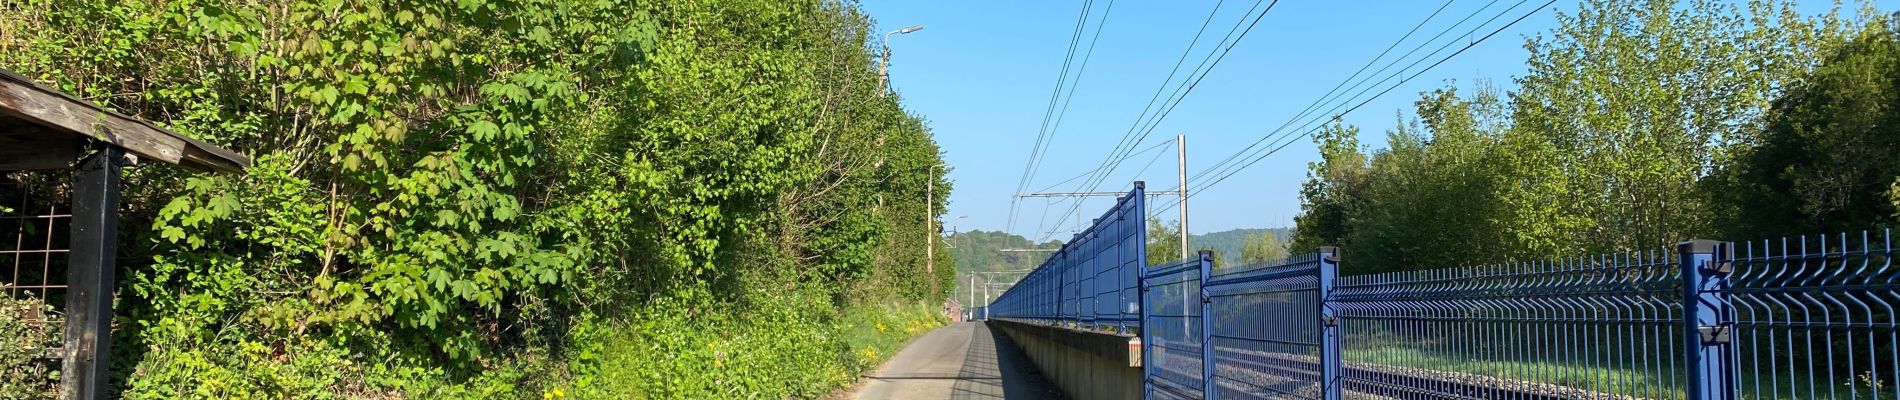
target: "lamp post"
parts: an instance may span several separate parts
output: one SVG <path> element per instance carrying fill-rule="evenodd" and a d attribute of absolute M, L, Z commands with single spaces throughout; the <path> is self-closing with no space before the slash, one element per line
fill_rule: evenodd
<path fill-rule="evenodd" d="M 878 68 L 879 82 L 879 92 L 880 96 L 884 96 L 888 85 L 888 63 L 890 56 L 890 51 L 889 40 L 892 35 L 901 34 L 907 34 L 924 29 L 924 25 L 914 25 L 909 27 L 904 28 L 886 33 L 883 37 L 882 46 L 882 54 Z"/>

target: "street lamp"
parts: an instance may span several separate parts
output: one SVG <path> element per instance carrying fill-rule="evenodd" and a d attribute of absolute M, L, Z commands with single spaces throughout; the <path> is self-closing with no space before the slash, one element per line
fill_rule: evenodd
<path fill-rule="evenodd" d="M 961 215 L 956 217 L 950 221 L 951 225 L 950 236 L 953 237 L 960 232 L 958 229 L 958 221 L 968 217 L 967 215 Z M 956 248 L 949 242 L 949 238 L 945 238 L 947 248 Z"/>
<path fill-rule="evenodd" d="M 883 53 L 880 58 L 879 71 L 879 92 L 880 96 L 884 96 L 888 85 L 888 63 L 890 56 L 889 40 L 892 35 L 901 34 L 907 34 L 924 29 L 924 25 L 915 25 L 908 27 L 886 33 L 883 37 L 882 47 Z"/>

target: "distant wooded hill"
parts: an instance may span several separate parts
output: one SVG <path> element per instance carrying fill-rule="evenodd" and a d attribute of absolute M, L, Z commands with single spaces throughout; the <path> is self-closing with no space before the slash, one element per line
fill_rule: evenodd
<path fill-rule="evenodd" d="M 1190 246 L 1197 249 L 1210 249 L 1215 251 L 1217 262 L 1226 265 L 1240 265 L 1244 245 L 1247 238 L 1251 235 L 1263 233 L 1269 233 L 1277 238 L 1277 243 L 1285 243 L 1291 240 L 1292 228 L 1250 228 L 1248 229 L 1236 229 L 1205 234 L 1189 235 Z"/>

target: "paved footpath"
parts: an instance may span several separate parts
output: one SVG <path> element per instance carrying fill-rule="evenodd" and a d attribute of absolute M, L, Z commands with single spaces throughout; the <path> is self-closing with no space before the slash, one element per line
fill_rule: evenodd
<path fill-rule="evenodd" d="M 864 377 L 864 384 L 852 398 L 867 400 L 899 399 L 903 400 L 966 399 L 1060 399 L 1060 393 L 1037 372 L 1034 366 L 1002 332 L 992 330 L 980 322 L 962 322 L 935 330 L 912 342 L 882 367 Z"/>

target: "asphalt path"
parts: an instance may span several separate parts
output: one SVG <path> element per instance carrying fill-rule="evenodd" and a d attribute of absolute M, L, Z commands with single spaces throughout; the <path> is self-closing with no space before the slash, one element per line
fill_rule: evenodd
<path fill-rule="evenodd" d="M 1036 369 L 1007 336 L 998 331 L 993 331 L 981 322 L 961 322 L 932 331 L 913 341 L 879 369 L 865 376 L 863 384 L 852 398 L 867 400 L 899 399 L 903 400 L 970 399 L 1060 399 L 1062 395 Z"/>

